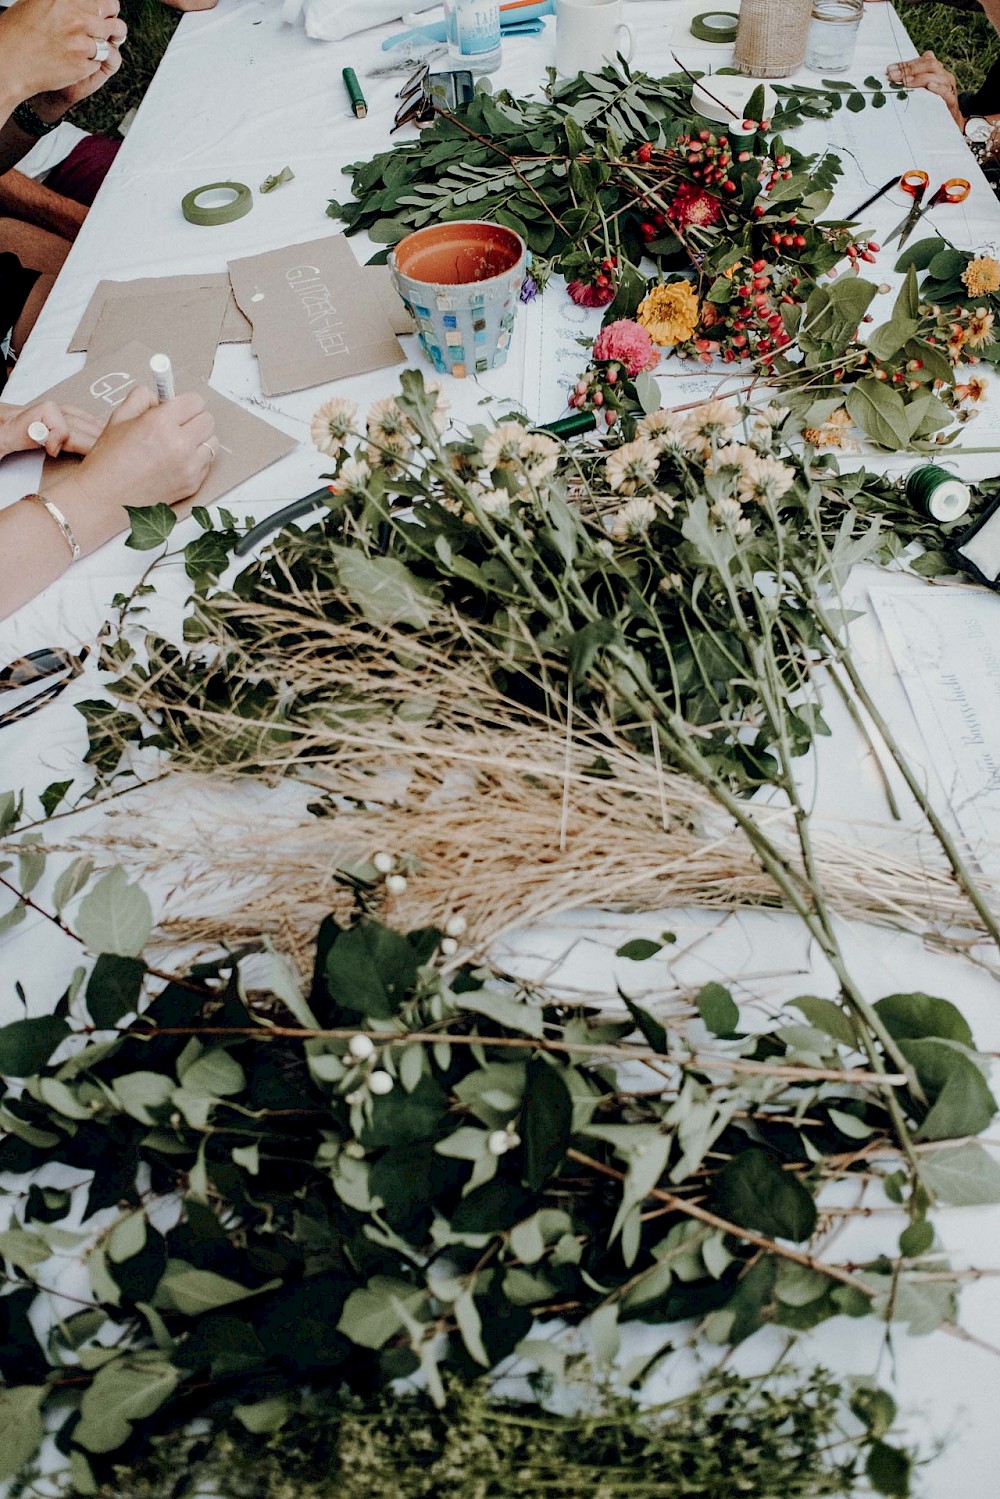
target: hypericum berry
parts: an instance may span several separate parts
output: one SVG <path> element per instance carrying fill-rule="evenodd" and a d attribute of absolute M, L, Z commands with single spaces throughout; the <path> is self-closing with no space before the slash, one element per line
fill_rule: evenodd
<path fill-rule="evenodd" d="M 721 190 L 728 195 L 734 195 L 737 191 L 737 184 L 729 179 L 725 179 L 721 185 Z"/>
<path fill-rule="evenodd" d="M 638 147 L 637 154 L 637 159 L 640 163 L 644 164 L 648 163 L 651 159 L 653 149 L 651 143 L 645 142 Z"/>
<path fill-rule="evenodd" d="M 742 128 L 746 131 L 755 131 L 758 127 L 757 122 L 751 119 L 744 119 L 742 122 Z"/>
<path fill-rule="evenodd" d="M 759 204 L 755 204 L 752 209 L 752 216 L 758 219 L 764 217 L 765 210 L 763 206 Z"/>
<path fill-rule="evenodd" d="M 876 242 L 870 240 L 867 244 L 867 249 L 873 253 L 878 253 L 880 250 L 880 245 Z"/>
<path fill-rule="evenodd" d="M 805 248 L 807 242 L 805 236 L 801 234 L 796 234 L 794 237 L 794 247 L 800 249 Z"/>
<path fill-rule="evenodd" d="M 647 221 L 640 224 L 640 233 L 642 238 L 648 242 L 656 238 L 658 232 L 656 227 L 651 223 Z"/>

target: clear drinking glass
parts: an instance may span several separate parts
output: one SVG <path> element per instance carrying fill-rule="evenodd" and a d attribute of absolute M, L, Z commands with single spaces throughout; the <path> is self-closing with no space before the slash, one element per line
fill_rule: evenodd
<path fill-rule="evenodd" d="M 839 78 L 853 64 L 858 30 L 864 10 L 864 0 L 813 0 L 813 5 L 805 59 L 805 66 L 828 77 Z"/>

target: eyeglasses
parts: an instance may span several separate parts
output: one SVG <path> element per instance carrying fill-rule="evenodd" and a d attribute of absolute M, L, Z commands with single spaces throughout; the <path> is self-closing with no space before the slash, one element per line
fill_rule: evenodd
<path fill-rule="evenodd" d="M 426 85 L 430 70 L 429 63 L 425 62 L 421 63 L 399 91 L 397 97 L 401 102 L 396 112 L 391 134 L 408 123 L 418 124 L 427 122 L 433 118 L 434 108 L 433 101 L 426 89 Z"/>
<path fill-rule="evenodd" d="M 0 728 L 26 718 L 52 701 L 74 680 L 79 676 L 90 653 L 90 646 L 84 646 L 76 656 L 64 648 L 42 648 L 17 659 L 0 672 L 0 693 L 13 691 L 39 684 L 39 689 L 25 701 L 0 714 Z"/>
<path fill-rule="evenodd" d="M 439 72 L 431 72 L 429 62 L 423 61 L 396 95 L 401 101 L 395 116 L 391 134 L 409 122 L 418 126 L 430 123 L 438 110 L 449 110 L 474 98 L 475 88 L 472 71 L 465 69 L 446 69 Z"/>

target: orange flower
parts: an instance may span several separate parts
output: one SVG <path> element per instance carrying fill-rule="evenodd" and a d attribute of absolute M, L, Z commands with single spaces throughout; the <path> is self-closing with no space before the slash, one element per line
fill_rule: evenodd
<path fill-rule="evenodd" d="M 978 307 L 969 320 L 966 336 L 966 341 L 970 347 L 977 348 L 991 341 L 994 321 L 994 314 L 983 307 Z"/>
<path fill-rule="evenodd" d="M 654 343 L 663 347 L 672 347 L 691 338 L 697 328 L 699 315 L 698 299 L 688 281 L 680 280 L 669 284 L 654 286 L 640 305 L 635 319 L 647 329 Z"/>
<path fill-rule="evenodd" d="M 1000 262 L 989 256 L 979 256 L 970 261 L 961 275 L 961 279 L 971 297 L 980 297 L 1000 290 Z"/>

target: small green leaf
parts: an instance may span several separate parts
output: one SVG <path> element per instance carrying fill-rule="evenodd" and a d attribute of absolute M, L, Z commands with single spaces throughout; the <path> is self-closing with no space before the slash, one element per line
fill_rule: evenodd
<path fill-rule="evenodd" d="M 63 1019 L 50 1015 L 19 1020 L 0 1028 L 0 1077 L 29 1077 L 43 1067 L 57 1047 L 69 1033 L 69 1028 Z"/>
<path fill-rule="evenodd" d="M 280 1282 L 272 1282 L 256 1288 L 248 1288 L 215 1272 L 191 1267 L 175 1268 L 168 1267 L 158 1286 L 154 1304 L 158 1307 L 172 1307 L 185 1315 L 196 1316 L 219 1307 L 232 1304 L 274 1288 Z"/>
<path fill-rule="evenodd" d="M 532 1190 L 540 1190 L 559 1170 L 570 1142 L 572 1130 L 573 1103 L 560 1067 L 536 1057 L 529 1065 L 521 1132 L 524 1140 L 524 1184 Z"/>
<path fill-rule="evenodd" d="M 729 1159 L 718 1176 L 715 1193 L 719 1213 L 735 1223 L 774 1238 L 785 1238 L 800 1243 L 809 1238 L 815 1227 L 817 1212 L 812 1196 L 791 1174 L 783 1170 L 778 1161 L 770 1152 L 758 1147 L 752 1147 Z"/>
<path fill-rule="evenodd" d="M 103 1029 L 113 1027 L 128 1014 L 137 1009 L 147 965 L 139 958 L 102 953 L 98 958 L 89 980 L 87 990 L 87 1008 L 96 1026 Z"/>
<path fill-rule="evenodd" d="M 413 574 L 397 559 L 390 557 L 367 557 L 359 550 L 334 545 L 330 549 L 342 585 L 352 602 L 371 623 L 381 626 L 406 624 L 416 629 L 425 629 L 433 617 L 434 590 Z"/>
<path fill-rule="evenodd" d="M 51 817 L 56 808 L 63 799 L 73 783 L 73 779 L 63 781 L 50 783 L 40 795 L 40 801 L 46 818 Z"/>
<path fill-rule="evenodd" d="M 112 954 L 125 957 L 138 957 L 146 945 L 152 928 L 152 912 L 148 898 L 138 886 L 129 884 L 124 869 L 116 867 L 103 876 L 86 895 L 80 905 L 75 922 L 77 933 L 94 954 Z"/>
<path fill-rule="evenodd" d="M 642 938 L 631 940 L 617 949 L 615 955 L 633 961 L 644 961 L 654 956 L 662 950 L 662 943 Z"/>
<path fill-rule="evenodd" d="M 88 1451 L 100 1453 L 111 1451 L 125 1443 L 132 1434 L 132 1423 L 152 1415 L 170 1395 L 181 1378 L 180 1371 L 171 1366 L 161 1355 L 149 1353 L 108 1363 L 98 1370 L 93 1382 L 83 1394 L 80 1408 L 81 1418 L 73 1433 L 74 1441 Z"/>
<path fill-rule="evenodd" d="M 237 1405 L 233 1411 L 234 1415 L 248 1431 L 255 1435 L 270 1434 L 280 1430 L 290 1414 L 289 1402 L 281 1397 L 273 1397 L 248 1405 Z"/>
<path fill-rule="evenodd" d="M 228 1097 L 242 1092 L 246 1086 L 246 1076 L 240 1064 L 223 1048 L 215 1048 L 205 1053 L 184 1070 L 182 1080 L 184 1091 L 189 1094 L 205 1097 Z"/>
<path fill-rule="evenodd" d="M 6 1482 L 17 1477 L 23 1467 L 36 1457 L 43 1438 L 42 1405 L 49 1392 L 47 1385 L 24 1385 L 0 1388 L 0 1482 Z"/>
<path fill-rule="evenodd" d="M 933 1225 L 925 1219 L 920 1219 L 909 1225 L 901 1234 L 899 1240 L 899 1247 L 901 1255 L 907 1258 L 916 1258 L 925 1253 L 930 1249 L 934 1239 L 934 1232 Z"/>
<path fill-rule="evenodd" d="M 453 1305 L 453 1310 L 465 1347 L 475 1362 L 487 1369 L 491 1367 L 491 1361 L 483 1346 L 482 1337 L 482 1322 L 470 1289 L 457 1298 Z"/>
<path fill-rule="evenodd" d="M 177 517 L 175 512 L 170 506 L 161 503 L 147 507 L 124 506 L 130 518 L 131 530 L 125 544 L 130 548 L 141 551 L 153 549 L 165 542 L 176 525 Z"/>
<path fill-rule="evenodd" d="M 872 1445 L 866 1461 L 865 1473 L 876 1492 L 892 1499 L 907 1499 L 911 1492 L 910 1481 L 912 1462 L 908 1454 L 879 1440 Z"/>
<path fill-rule="evenodd" d="M 618 1323 L 619 1309 L 617 1302 L 605 1302 L 594 1311 L 589 1322 L 590 1344 L 595 1364 L 598 1368 L 610 1369 L 613 1365 L 620 1349 L 620 1336 Z"/>
<path fill-rule="evenodd" d="M 619 993 L 638 1029 L 652 1050 L 664 1056 L 669 1054 L 668 1036 L 665 1027 L 643 1007 L 639 1006 L 619 989 Z"/>
<path fill-rule="evenodd" d="M 713 982 L 704 986 L 696 997 L 696 1006 L 707 1029 L 720 1038 L 727 1038 L 733 1036 L 739 1023 L 739 1010 L 728 990 L 721 985 Z"/>
<path fill-rule="evenodd" d="M 792 1007 L 799 1010 L 811 1025 L 822 1031 L 836 1041 L 854 1050 L 857 1046 L 857 1039 L 849 1016 L 838 1004 L 831 1000 L 815 996 L 803 996 L 790 1002 Z"/>
<path fill-rule="evenodd" d="M 53 895 L 53 903 L 57 914 L 61 914 L 66 906 L 87 884 L 93 871 L 93 861 L 85 856 L 80 856 L 72 861 L 62 872 L 56 880 Z"/>
<path fill-rule="evenodd" d="M 351 1292 L 346 1301 L 336 1328 L 360 1347 L 379 1349 L 403 1327 L 403 1320 L 392 1301 L 413 1312 L 422 1302 L 425 1294 L 405 1282 L 382 1276 L 374 1276 L 367 1286 Z"/>
<path fill-rule="evenodd" d="M 874 1007 L 886 1028 L 895 1040 L 937 1038 L 955 1041 L 970 1047 L 974 1044 L 972 1031 L 961 1012 L 950 1001 L 920 992 L 889 995 L 877 1001 Z"/>
<path fill-rule="evenodd" d="M 958 1206 L 986 1205 L 1000 1202 L 1000 1163 L 981 1146 L 972 1141 L 952 1149 L 936 1150 L 921 1158 L 921 1177 L 928 1189 L 943 1202 Z"/>

